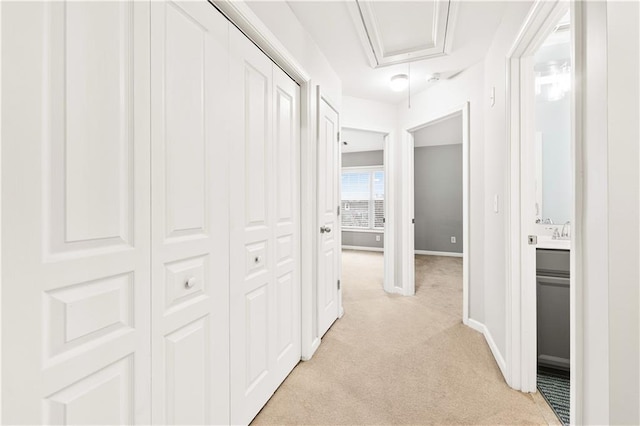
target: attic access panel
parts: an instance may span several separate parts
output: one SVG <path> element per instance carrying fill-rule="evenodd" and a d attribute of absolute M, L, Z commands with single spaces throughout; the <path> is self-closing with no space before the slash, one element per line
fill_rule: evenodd
<path fill-rule="evenodd" d="M 450 50 L 455 10 L 455 4 L 449 0 L 413 1 L 375 1 L 355 0 L 348 3 L 348 7 L 366 54 L 373 68 L 446 55 Z"/>

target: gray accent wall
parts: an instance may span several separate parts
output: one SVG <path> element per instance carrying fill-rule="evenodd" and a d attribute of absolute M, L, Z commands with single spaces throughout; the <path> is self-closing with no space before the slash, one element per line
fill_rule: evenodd
<path fill-rule="evenodd" d="M 342 153 L 342 167 L 374 166 L 378 166 L 383 165 L 383 150 L 379 150 L 375 151 L 368 151 L 360 152 Z"/>
<path fill-rule="evenodd" d="M 415 250 L 462 253 L 463 210 L 462 175 L 462 144 L 457 144 L 415 148 L 414 157 L 415 176 L 414 180 L 415 198 Z M 456 236 L 456 244 L 451 243 L 451 236 Z"/>
<path fill-rule="evenodd" d="M 342 232 L 342 245 L 345 246 L 370 247 L 371 248 L 384 248 L 384 236 L 383 232 L 366 232 L 350 231 L 346 230 Z M 380 241 L 376 241 L 376 236 L 380 236 Z"/>
<path fill-rule="evenodd" d="M 383 248 L 384 236 L 384 232 L 361 232 L 344 230 L 342 233 L 342 246 L 351 246 L 377 248 Z M 371 151 L 344 153 L 342 155 L 342 167 L 383 166 L 383 150 Z M 379 235 L 381 241 L 376 241 L 376 235 Z"/>

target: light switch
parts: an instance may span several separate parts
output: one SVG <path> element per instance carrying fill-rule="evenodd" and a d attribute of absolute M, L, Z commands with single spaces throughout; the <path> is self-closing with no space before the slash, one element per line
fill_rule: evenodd
<path fill-rule="evenodd" d="M 495 194 L 494 197 L 493 203 L 493 207 L 494 213 L 498 213 L 499 211 L 499 206 L 498 208 L 499 202 L 499 198 L 498 194 Z"/>

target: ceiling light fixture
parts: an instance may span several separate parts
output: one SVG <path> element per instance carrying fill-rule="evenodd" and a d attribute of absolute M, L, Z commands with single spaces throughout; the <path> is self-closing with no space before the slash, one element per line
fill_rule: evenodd
<path fill-rule="evenodd" d="M 393 76 L 390 81 L 390 86 L 393 91 L 398 92 L 402 91 L 403 90 L 408 87 L 409 81 L 408 76 L 405 74 L 400 74 Z"/>

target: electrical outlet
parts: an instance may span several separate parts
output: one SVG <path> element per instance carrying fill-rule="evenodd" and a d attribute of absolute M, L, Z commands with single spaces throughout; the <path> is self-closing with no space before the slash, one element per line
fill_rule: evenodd
<path fill-rule="evenodd" d="M 380 235 L 376 235 L 375 237 L 377 242 L 380 242 L 381 241 L 381 237 Z"/>
<path fill-rule="evenodd" d="M 451 236 L 451 243 L 455 244 L 456 242 L 456 238 L 455 236 Z"/>

